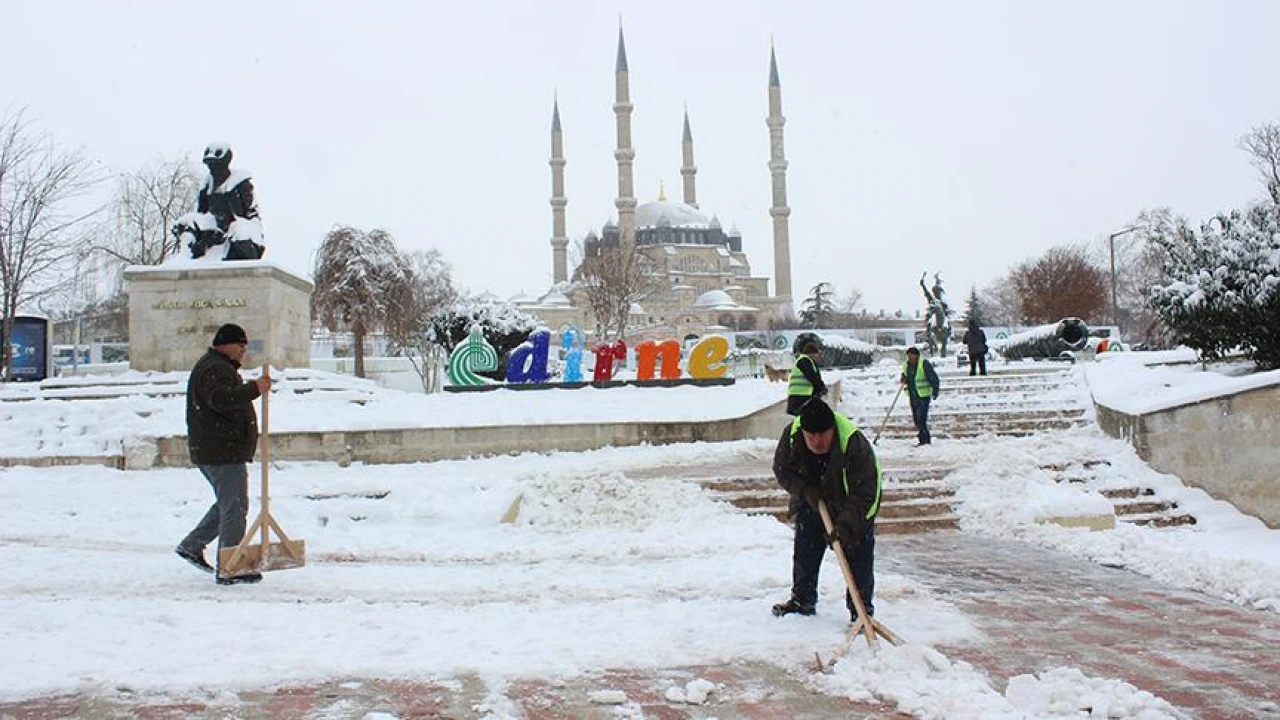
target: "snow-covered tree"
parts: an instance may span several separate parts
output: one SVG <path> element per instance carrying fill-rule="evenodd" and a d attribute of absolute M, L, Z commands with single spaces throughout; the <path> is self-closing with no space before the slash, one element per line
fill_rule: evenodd
<path fill-rule="evenodd" d="M 89 161 L 78 151 L 60 151 L 49 137 L 35 134 L 21 112 L 14 114 L 0 114 L 0 319 L 0 380 L 10 377 L 12 361 L 12 334 L 14 317 L 22 306 L 38 302 L 66 280 L 83 248 L 82 230 L 93 213 L 77 212 L 78 200 L 96 184 Z"/>
<path fill-rule="evenodd" d="M 380 229 L 367 232 L 352 227 L 338 226 L 328 233 L 317 254 L 314 272 L 315 289 L 311 298 L 313 315 L 330 330 L 352 331 L 354 338 L 354 372 L 357 377 L 364 377 L 364 341 L 369 333 L 381 330 L 393 336 L 415 320 L 415 273 L 411 259 L 399 251 L 391 235 Z"/>
<path fill-rule="evenodd" d="M 466 339 L 472 326 L 480 326 L 486 339 L 494 348 L 500 358 L 500 368 L 505 368 L 505 360 L 510 351 L 526 340 L 528 335 L 539 327 L 538 319 L 518 309 L 515 305 L 501 300 L 489 294 L 459 297 L 453 303 L 440 308 L 430 316 L 429 339 L 450 350 Z"/>
<path fill-rule="evenodd" d="M 1215 358 L 1239 347 L 1263 369 L 1280 368 L 1280 207 L 1270 203 L 1219 215 L 1193 230 L 1183 219 L 1158 229 L 1151 239 L 1164 250 L 1166 282 L 1151 289 L 1151 304 L 1174 332 L 1178 340 L 1200 351 L 1205 358 Z"/>

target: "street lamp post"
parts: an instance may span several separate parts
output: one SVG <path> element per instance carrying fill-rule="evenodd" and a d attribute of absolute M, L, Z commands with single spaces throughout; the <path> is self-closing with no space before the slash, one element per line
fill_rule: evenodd
<path fill-rule="evenodd" d="M 1140 226 L 1132 226 L 1116 232 L 1109 235 L 1110 267 L 1111 301 L 1111 318 L 1112 324 L 1116 326 L 1118 334 L 1119 329 L 1118 314 L 1117 291 L 1117 283 L 1114 240 L 1119 237 L 1138 230 Z"/>

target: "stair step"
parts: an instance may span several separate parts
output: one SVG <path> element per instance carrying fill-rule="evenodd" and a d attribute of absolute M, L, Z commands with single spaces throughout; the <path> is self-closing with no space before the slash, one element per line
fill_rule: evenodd
<path fill-rule="evenodd" d="M 1173 515 L 1163 514 L 1154 514 L 1143 516 L 1129 516 L 1117 518 L 1123 522 L 1138 525 L 1156 527 L 1169 527 L 1198 524 L 1194 516 L 1186 514 L 1177 514 Z"/>
<path fill-rule="evenodd" d="M 1142 496 L 1153 496 L 1155 492 L 1152 488 L 1140 488 L 1133 487 L 1129 488 L 1113 488 L 1103 489 L 1098 492 L 1109 499 L 1130 499 Z"/>
<path fill-rule="evenodd" d="M 946 530 L 955 530 L 958 526 L 958 519 L 951 514 L 923 517 L 916 517 L 899 519 L 883 518 L 876 518 L 876 534 L 910 534 Z"/>
<path fill-rule="evenodd" d="M 1178 508 L 1178 503 L 1171 501 L 1154 500 L 1150 501 L 1120 502 L 1114 504 L 1117 516 L 1147 515 L 1166 512 Z"/>

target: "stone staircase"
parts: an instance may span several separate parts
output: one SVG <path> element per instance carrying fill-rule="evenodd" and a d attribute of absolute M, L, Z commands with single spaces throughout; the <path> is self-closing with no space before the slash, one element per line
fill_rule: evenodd
<path fill-rule="evenodd" d="M 1164 527 L 1197 524 L 1196 518 L 1182 510 L 1176 501 L 1159 498 L 1155 489 L 1138 486 L 1114 487 L 1099 487 L 1099 481 L 1092 469 L 1111 464 L 1106 460 L 1087 460 L 1077 463 L 1041 465 L 1041 469 L 1051 472 L 1057 482 L 1083 485 L 1098 492 L 1112 501 L 1117 521 L 1156 527 Z"/>
<path fill-rule="evenodd" d="M 885 470 L 882 476 L 883 483 L 880 508 L 876 523 L 877 534 L 899 534 L 956 528 L 956 518 L 952 511 L 954 492 L 940 482 L 946 471 Z M 746 477 L 705 479 L 698 481 L 713 499 L 727 502 L 746 514 L 769 514 L 784 522 L 790 522 L 788 494 L 780 488 L 772 474 L 760 474 Z"/>
<path fill-rule="evenodd" d="M 938 368 L 942 387 L 941 395 L 930 407 L 930 430 L 935 438 L 969 438 L 987 435 L 1020 436 L 1081 426 L 1089 423 L 1089 403 L 1078 390 L 1075 377 L 1058 365 L 1043 369 L 1020 368 L 1013 371 L 997 371 L 985 376 L 970 377 L 945 367 Z M 914 438 L 916 433 L 905 393 L 893 402 L 898 392 L 897 367 L 886 368 L 882 366 L 845 376 L 845 394 L 840 408 L 860 423 L 869 434 L 885 438 Z"/>
<path fill-rule="evenodd" d="M 972 377 L 939 367 L 944 392 L 931 413 L 931 432 L 936 439 L 969 438 L 986 435 L 1018 436 L 1069 429 L 1091 423 L 1087 394 L 1082 392 L 1070 368 L 1048 364 L 1043 368 L 993 372 L 987 376 Z M 953 511 L 954 492 L 943 479 L 955 468 L 895 455 L 881 445 L 882 495 L 876 531 L 883 534 L 914 533 L 954 529 L 958 521 Z M 915 431 L 905 399 L 900 397 L 887 423 L 883 421 L 897 391 L 896 368 L 880 367 L 844 375 L 840 409 L 858 421 L 869 436 L 883 426 L 880 437 L 901 440 L 915 439 Z M 1095 471 L 1109 463 L 1104 460 L 1086 460 L 1059 466 L 1041 466 L 1059 481 L 1085 485 L 1112 501 L 1117 521 L 1160 527 L 1196 523 L 1195 518 L 1179 509 L 1176 502 L 1160 498 L 1152 488 L 1131 486 L 1112 487 L 1098 477 Z M 697 480 L 710 495 L 748 514 L 769 514 L 787 523 L 789 498 L 769 472 L 767 459 L 737 473 L 705 467 L 700 478 L 697 468 L 687 468 L 680 475 Z"/>

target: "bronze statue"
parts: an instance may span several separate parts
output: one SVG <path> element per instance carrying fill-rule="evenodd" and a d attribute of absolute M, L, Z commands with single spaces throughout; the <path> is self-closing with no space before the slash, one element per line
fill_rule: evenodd
<path fill-rule="evenodd" d="M 204 256 L 209 248 L 228 243 L 223 260 L 252 260 L 261 258 L 264 251 L 260 221 L 250 175 L 246 171 L 231 171 L 232 150 L 227 144 L 212 143 L 204 150 L 203 161 L 210 172 L 198 193 L 196 210 L 179 218 L 173 229 L 174 234 L 190 248 L 192 259 Z"/>
<path fill-rule="evenodd" d="M 945 295 L 939 273 L 935 273 L 934 285 L 931 291 L 925 284 L 926 273 L 921 276 L 919 283 L 928 304 L 926 311 L 926 341 L 929 352 L 940 357 L 946 357 L 946 346 L 951 334 L 951 329 L 949 323 L 949 317 L 952 313 L 945 300 Z"/>

